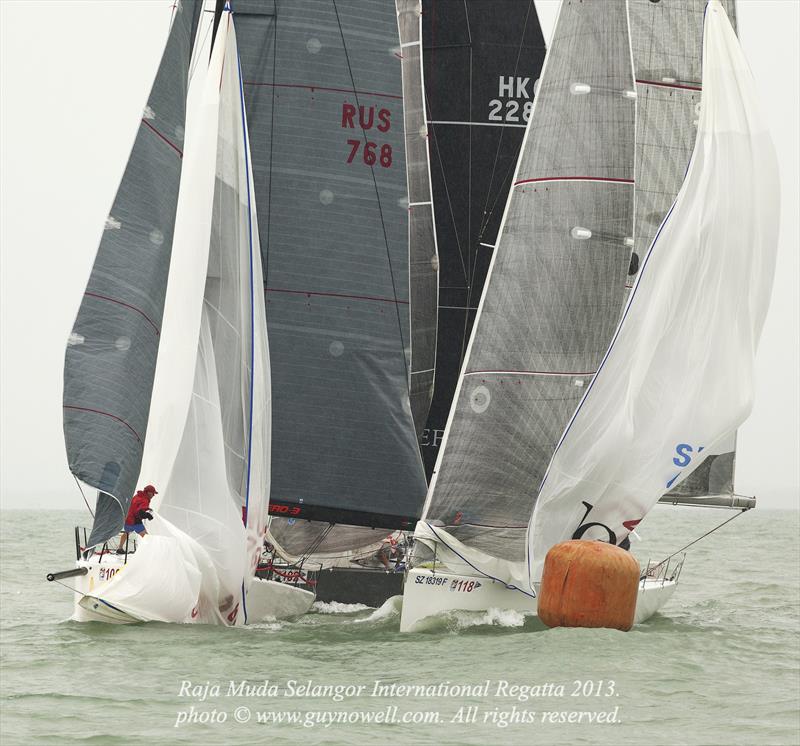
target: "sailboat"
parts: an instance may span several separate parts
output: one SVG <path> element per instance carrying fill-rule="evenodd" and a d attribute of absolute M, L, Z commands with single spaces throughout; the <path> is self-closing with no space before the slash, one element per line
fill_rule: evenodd
<path fill-rule="evenodd" d="M 275 572 L 315 579 L 318 599 L 372 602 L 371 587 L 381 599 L 401 591 L 402 573 L 386 574 L 383 566 L 363 567 L 392 532 L 412 529 L 421 511 L 426 485 L 417 439 L 430 403 L 434 368 L 437 272 L 420 57 L 420 13 L 416 0 L 382 0 L 368 3 L 331 0 L 296 3 L 238 2 L 235 6 L 252 156 L 274 388 L 269 552 L 258 574 L 271 578 Z M 339 593 L 344 585 L 358 594 L 355 600 Z"/>
<path fill-rule="evenodd" d="M 635 104 L 627 3 L 562 4 L 483 296 L 428 496 L 405 586 L 401 630 L 418 629 L 427 617 L 455 609 L 511 608 L 534 614 L 544 558 L 553 545 L 570 538 L 621 544 L 666 491 L 680 486 L 711 454 L 721 452 L 752 408 L 752 364 L 770 296 L 777 234 L 778 184 L 775 154 L 766 128 L 758 115 L 756 87 L 723 5 L 714 0 L 706 8 L 703 35 L 702 97 L 696 142 L 680 191 L 655 234 L 640 267 L 632 268 Z M 663 606 L 675 589 L 676 579 L 643 572 L 635 621 L 642 622 Z M 636 276 L 619 321 L 619 305 L 630 270 Z M 579 60 L 569 53 L 576 38 L 583 44 Z"/>
<path fill-rule="evenodd" d="M 70 467 L 76 479 L 99 490 L 91 534 L 76 532 L 76 569 L 48 576 L 52 580 L 74 578 L 75 620 L 123 623 L 145 621 L 234 625 L 304 612 L 314 600 L 311 591 L 253 578 L 263 543 L 268 508 L 271 389 L 252 172 L 236 39 L 230 6 L 218 3 L 201 16 L 201 3 L 176 3 L 169 38 L 67 348 L 64 393 L 64 429 Z M 119 532 L 138 478 L 158 484 L 160 493 L 144 536 L 114 553 L 112 537 Z"/>

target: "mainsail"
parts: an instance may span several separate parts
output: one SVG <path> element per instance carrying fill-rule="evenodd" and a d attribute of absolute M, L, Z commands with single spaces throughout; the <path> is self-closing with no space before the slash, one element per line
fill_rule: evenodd
<path fill-rule="evenodd" d="M 640 521 L 666 490 L 686 479 L 747 417 L 753 405 L 755 353 L 768 307 L 775 266 L 780 195 L 776 155 L 765 123 L 759 114 L 757 87 L 723 5 L 714 0 L 707 5 L 703 43 L 702 102 L 696 143 L 684 182 L 646 255 L 616 333 L 596 375 L 562 437 L 543 482 L 530 527 L 531 579 L 537 580 L 546 551 L 554 544 L 567 538 L 598 538 L 618 544 Z"/>
<path fill-rule="evenodd" d="M 627 7 L 624 0 L 599 3 L 563 3 L 542 76 L 466 357 L 427 499 L 424 521 L 441 527 L 470 550 L 521 564 L 525 556 L 527 527 L 538 486 L 556 443 L 601 359 L 615 327 L 624 296 L 633 227 L 633 189 L 635 93 L 628 35 Z"/>
<path fill-rule="evenodd" d="M 432 474 L 491 257 L 533 100 L 545 52 L 544 41 L 533 0 L 424 0 L 422 4 L 425 83 L 440 272 L 436 358 L 436 382 L 430 412 L 420 442 L 428 479 Z"/>
<path fill-rule="evenodd" d="M 106 223 L 91 274 L 68 343 L 65 359 L 63 401 L 65 442 L 70 469 L 76 478 L 99 490 L 94 524 L 89 540 L 90 545 L 105 541 L 120 529 L 137 482 L 148 425 L 152 388 L 159 346 L 182 163 L 188 73 L 198 9 L 194 0 L 185 0 L 175 6 L 171 30 L 122 180 Z"/>
<path fill-rule="evenodd" d="M 298 555 L 312 550 L 345 551 L 383 538 L 365 525 L 393 528 L 413 524 L 424 498 L 425 483 L 410 401 L 410 380 L 417 340 L 410 328 L 409 295 L 409 209 L 403 119 L 403 83 L 395 1 L 315 0 L 298 4 L 239 0 L 235 7 L 254 171 L 274 390 L 271 501 L 273 516 L 271 534 L 285 554 Z M 329 523 L 352 524 L 329 532 Z M 430 246 L 421 258 L 431 264 Z M 411 215 L 424 215 L 415 205 Z"/>
<path fill-rule="evenodd" d="M 706 0 L 673 0 L 657 3 L 646 0 L 629 0 L 630 29 L 637 93 L 635 243 L 628 286 L 632 287 L 640 263 L 681 187 L 695 142 L 700 115 L 702 89 L 701 74 L 703 23 Z M 706 505 L 712 497 L 720 496 L 722 505 L 732 498 L 735 460 L 735 436 L 731 435 L 690 477 L 666 494 L 665 502 L 700 497 Z M 735 0 L 723 0 L 722 3 L 735 29 Z"/>

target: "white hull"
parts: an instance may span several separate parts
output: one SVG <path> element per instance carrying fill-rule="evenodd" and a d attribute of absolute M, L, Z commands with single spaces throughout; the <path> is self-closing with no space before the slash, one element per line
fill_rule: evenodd
<path fill-rule="evenodd" d="M 247 609 L 248 623 L 254 623 L 295 618 L 303 615 L 310 609 L 315 599 L 315 593 L 304 588 L 280 582 L 255 578 L 252 582 L 247 595 Z"/>
<path fill-rule="evenodd" d="M 146 621 L 116 607 L 103 598 L 103 585 L 125 567 L 124 556 L 106 553 L 101 559 L 98 554 L 86 560 L 79 560 L 75 566 L 88 568 L 87 575 L 74 577 L 75 594 L 72 620 L 82 622 L 101 622 L 115 624 L 137 623 Z M 307 589 L 273 581 L 257 579 L 253 581 L 247 596 L 247 609 L 248 623 L 289 619 L 300 616 L 309 610 L 315 599 L 315 594 Z"/>
<path fill-rule="evenodd" d="M 426 621 L 452 611 L 465 611 L 512 610 L 533 616 L 538 612 L 536 599 L 519 591 L 509 589 L 502 583 L 481 577 L 421 569 L 409 570 L 405 581 L 400 628 L 401 632 L 420 631 L 426 629 Z M 640 583 L 635 618 L 635 623 L 641 623 L 660 610 L 673 594 L 677 585 L 676 581 L 647 580 Z"/>
<path fill-rule="evenodd" d="M 82 622 L 101 622 L 117 624 L 133 623 L 142 621 L 118 609 L 102 599 L 102 588 L 104 583 L 112 577 L 124 567 L 124 557 L 113 554 L 106 554 L 101 557 L 96 555 L 86 560 L 80 560 L 76 562 L 76 567 L 88 569 L 87 574 L 75 577 L 72 583 L 75 590 L 72 620 Z"/>

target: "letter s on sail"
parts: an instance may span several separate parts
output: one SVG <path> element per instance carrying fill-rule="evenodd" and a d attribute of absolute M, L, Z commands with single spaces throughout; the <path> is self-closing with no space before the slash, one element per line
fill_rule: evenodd
<path fill-rule="evenodd" d="M 675 458 L 673 458 L 673 463 L 677 466 L 682 468 L 688 465 L 692 459 L 690 455 L 693 451 L 691 444 L 681 443 L 676 446 L 676 453 L 679 455 Z"/>

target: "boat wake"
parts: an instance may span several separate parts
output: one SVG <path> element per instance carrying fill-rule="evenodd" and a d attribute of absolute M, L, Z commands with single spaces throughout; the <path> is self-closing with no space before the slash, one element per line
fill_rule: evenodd
<path fill-rule="evenodd" d="M 373 608 L 360 603 L 344 603 L 335 601 L 329 602 L 316 601 L 312 606 L 312 611 L 321 614 L 351 614 L 369 610 Z"/>
<path fill-rule="evenodd" d="M 426 618 L 419 622 L 416 631 L 423 632 L 445 632 L 484 631 L 488 629 L 494 629 L 498 631 L 508 629 L 536 628 L 537 624 L 543 627 L 535 615 L 508 609 L 491 608 L 483 611 L 453 610 Z"/>
<path fill-rule="evenodd" d="M 399 618 L 402 607 L 403 597 L 400 595 L 390 597 L 384 602 L 381 607 L 373 610 L 372 613 L 365 617 L 353 620 L 354 623 L 371 623 L 382 622 Z"/>

